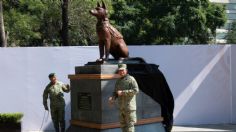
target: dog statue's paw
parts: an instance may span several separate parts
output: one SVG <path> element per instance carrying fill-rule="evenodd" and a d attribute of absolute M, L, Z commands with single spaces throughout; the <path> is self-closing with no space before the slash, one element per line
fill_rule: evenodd
<path fill-rule="evenodd" d="M 97 58 L 96 63 L 100 64 L 104 64 L 106 62 L 104 58 L 100 59 L 102 58 L 98 59 Z"/>
<path fill-rule="evenodd" d="M 97 62 L 103 62 L 103 59 L 100 58 L 95 61 Z"/>

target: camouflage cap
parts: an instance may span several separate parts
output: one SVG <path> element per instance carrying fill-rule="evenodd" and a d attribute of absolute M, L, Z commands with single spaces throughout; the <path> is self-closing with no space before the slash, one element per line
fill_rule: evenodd
<path fill-rule="evenodd" d="M 126 70 L 127 69 L 127 65 L 125 64 L 118 64 L 118 70 Z"/>
<path fill-rule="evenodd" d="M 57 75 L 55 73 L 51 73 L 47 76 L 50 78 L 54 77 L 55 76 Z"/>

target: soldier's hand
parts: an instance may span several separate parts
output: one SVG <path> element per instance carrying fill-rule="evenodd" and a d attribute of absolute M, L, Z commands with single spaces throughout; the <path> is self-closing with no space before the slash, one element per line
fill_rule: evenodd
<path fill-rule="evenodd" d="M 108 103 L 114 103 L 114 101 L 113 97 L 109 97 L 108 101 L 110 102 Z"/>
<path fill-rule="evenodd" d="M 117 92 L 118 96 L 122 96 L 123 95 L 123 91 L 122 90 L 118 90 Z"/>
<path fill-rule="evenodd" d="M 114 103 L 114 101 L 113 97 L 109 97 L 108 102 L 110 107 L 112 107 Z"/>

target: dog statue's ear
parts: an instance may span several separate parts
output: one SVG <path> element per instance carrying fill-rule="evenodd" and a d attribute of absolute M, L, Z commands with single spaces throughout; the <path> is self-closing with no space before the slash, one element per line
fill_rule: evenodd
<path fill-rule="evenodd" d="M 97 2 L 97 7 L 101 7 L 101 6 L 99 2 Z"/>
<path fill-rule="evenodd" d="M 106 6 L 103 0 L 102 1 L 102 8 L 106 9 Z"/>

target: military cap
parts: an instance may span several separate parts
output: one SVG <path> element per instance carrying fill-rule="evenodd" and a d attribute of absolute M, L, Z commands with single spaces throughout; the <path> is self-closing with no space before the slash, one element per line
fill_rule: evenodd
<path fill-rule="evenodd" d="M 54 77 L 55 76 L 57 75 L 55 73 L 51 73 L 47 76 L 50 78 Z"/>
<path fill-rule="evenodd" d="M 127 69 L 127 65 L 125 64 L 118 64 L 118 70 L 126 70 Z"/>

